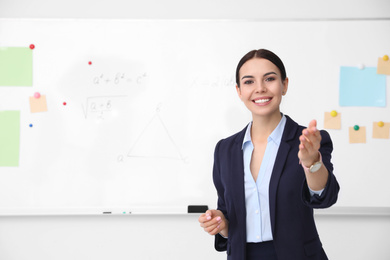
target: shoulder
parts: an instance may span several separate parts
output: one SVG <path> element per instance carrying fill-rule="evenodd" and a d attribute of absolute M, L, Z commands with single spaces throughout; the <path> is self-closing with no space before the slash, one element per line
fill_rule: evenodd
<path fill-rule="evenodd" d="M 245 135 L 246 130 L 249 124 L 248 124 L 240 131 L 232 135 L 222 139 L 218 142 L 223 143 L 242 143 L 243 140 Z"/>
<path fill-rule="evenodd" d="M 245 134 L 245 133 L 248 126 L 247 124 L 242 130 L 232 135 L 222 139 L 218 141 L 218 142 L 216 146 L 216 150 L 223 149 L 227 149 L 233 146 L 234 145 L 238 145 L 241 147 Z"/>

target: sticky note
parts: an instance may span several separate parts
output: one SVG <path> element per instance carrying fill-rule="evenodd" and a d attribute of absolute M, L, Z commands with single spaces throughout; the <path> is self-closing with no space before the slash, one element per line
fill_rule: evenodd
<path fill-rule="evenodd" d="M 373 122 L 373 138 L 377 138 L 388 139 L 390 138 L 390 123 L 384 123 L 383 126 L 379 126 L 378 122 Z"/>
<path fill-rule="evenodd" d="M 27 47 L 0 47 L 0 86 L 32 86 L 32 66 L 33 68 L 32 55 L 33 51 Z"/>
<path fill-rule="evenodd" d="M 366 143 L 366 127 L 360 125 L 359 130 L 355 130 L 354 127 L 349 127 L 349 142 L 352 143 Z"/>
<path fill-rule="evenodd" d="M 382 58 L 378 58 L 377 70 L 377 74 L 379 74 L 390 75 L 390 59 L 388 59 L 386 60 L 381 57 Z"/>
<path fill-rule="evenodd" d="M 331 112 L 325 112 L 324 115 L 324 128 L 329 129 L 341 129 L 341 113 L 337 113 L 337 115 L 332 117 Z"/>
<path fill-rule="evenodd" d="M 341 67 L 340 71 L 339 100 L 340 106 L 358 106 L 381 107 L 386 107 L 386 75 L 377 75 L 377 69 L 374 67 L 369 67 L 362 69 L 354 67 Z"/>
<path fill-rule="evenodd" d="M 0 111 L 0 167 L 5 166 L 14 167 L 19 166 L 19 160 L 20 138 L 20 111 Z"/>
<path fill-rule="evenodd" d="M 48 110 L 47 107 L 46 97 L 45 95 L 41 95 L 39 98 L 31 97 L 29 97 L 30 105 L 30 107 L 31 113 L 42 112 L 44 112 Z"/>

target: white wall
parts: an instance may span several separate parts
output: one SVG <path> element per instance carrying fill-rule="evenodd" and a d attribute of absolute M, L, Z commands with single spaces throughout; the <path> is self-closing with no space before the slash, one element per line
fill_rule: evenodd
<path fill-rule="evenodd" d="M 328 255 L 329 259 L 334 260 L 350 259 L 357 260 L 371 259 L 374 260 L 390 260 L 390 254 L 389 246 L 390 236 L 390 219 L 389 215 L 385 216 L 325 216 L 317 215 L 316 218 L 317 227 L 319 231 L 323 246 Z"/>
<path fill-rule="evenodd" d="M 33 18 L 111 18 L 120 19 L 124 18 L 137 19 L 267 19 L 271 20 L 290 19 L 332 19 L 336 18 L 343 19 L 351 18 L 356 19 L 389 18 L 390 2 L 386 0 L 330 0 L 326 1 L 312 0 L 275 0 L 271 1 L 261 0 L 199 0 L 195 1 L 175 0 L 144 0 L 140 1 L 132 0 L 69 0 L 65 1 L 53 0 L 0 0 L 0 17 Z"/>
<path fill-rule="evenodd" d="M 44 216 L 0 217 L 0 260 L 55 260 L 70 259 L 77 260 L 92 259 L 96 260 L 111 259 L 225 259 L 225 253 L 218 253 L 213 250 L 213 238 L 203 232 L 197 222 L 198 215 L 151 215 L 137 216 Z M 245 0 L 238 1 L 228 0 L 203 0 L 193 1 L 167 0 L 163 1 L 155 0 L 131 1 L 120 0 L 102 1 L 89 1 L 71 0 L 66 1 L 34 0 L 0 0 L 0 18 L 84 18 L 145 19 L 264 19 L 269 20 L 302 19 L 390 19 L 390 0 L 331 0 L 327 1 L 305 0 L 290 1 L 286 0 L 273 1 Z M 372 259 L 379 260 L 390 260 L 389 240 L 390 228 L 390 216 L 355 216 L 316 215 L 317 224 L 325 249 L 332 260 L 343 260 L 347 259 L 362 260 Z"/>

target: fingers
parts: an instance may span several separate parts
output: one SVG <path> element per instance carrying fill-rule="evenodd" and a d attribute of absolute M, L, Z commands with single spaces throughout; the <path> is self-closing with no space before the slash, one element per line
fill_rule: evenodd
<path fill-rule="evenodd" d="M 215 210 L 207 210 L 205 213 L 201 214 L 198 220 L 200 221 L 198 222 L 204 222 L 211 219 L 213 215 L 214 215 L 216 214 L 212 212 Z"/>
<path fill-rule="evenodd" d="M 302 135 L 299 138 L 300 142 L 299 147 L 299 151 L 298 156 L 301 161 L 305 165 L 311 165 L 318 157 L 318 150 L 320 149 L 321 137 L 320 131 L 317 128 L 317 121 L 315 120 L 311 120 L 307 128 L 302 131 Z"/>
<path fill-rule="evenodd" d="M 221 227 L 221 223 L 223 222 L 222 218 L 219 216 L 216 217 L 209 220 L 207 220 L 203 222 L 200 221 L 200 226 L 207 232 L 211 235 L 215 235 L 215 234 L 219 233 Z"/>
<path fill-rule="evenodd" d="M 214 210 L 211 210 L 207 211 L 199 217 L 200 226 L 208 233 L 211 235 L 214 235 L 218 233 L 225 227 L 224 218 L 224 217 L 219 216 L 218 212 Z"/>
<path fill-rule="evenodd" d="M 303 130 L 302 134 L 299 138 L 300 142 L 300 149 L 308 149 L 309 151 L 313 149 L 318 150 L 320 147 L 321 137 L 319 131 L 318 131 L 311 133 L 306 129 L 304 130 Z"/>
<path fill-rule="evenodd" d="M 214 211 L 216 210 L 207 210 L 205 214 L 206 214 L 207 218 L 210 219 L 214 216 L 212 215 L 215 215 Z"/>
<path fill-rule="evenodd" d="M 215 235 L 215 234 L 219 233 L 222 228 L 221 225 L 223 222 L 222 218 L 219 216 L 203 224 L 203 227 L 205 231 L 211 235 Z"/>
<path fill-rule="evenodd" d="M 313 129 L 317 127 L 317 121 L 315 120 L 311 120 L 313 121 L 310 121 L 308 128 L 311 129 Z"/>
<path fill-rule="evenodd" d="M 316 120 L 312 120 L 309 124 L 308 128 L 304 129 L 302 132 L 302 134 L 299 139 L 301 143 L 300 142 L 300 149 L 304 149 L 313 150 L 311 149 L 317 150 L 320 148 L 321 136 L 319 131 L 316 126 L 317 124 Z"/>

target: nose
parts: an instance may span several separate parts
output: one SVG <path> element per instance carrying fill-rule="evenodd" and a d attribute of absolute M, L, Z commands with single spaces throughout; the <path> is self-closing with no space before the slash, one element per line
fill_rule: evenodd
<path fill-rule="evenodd" d="M 256 92 L 261 93 L 263 93 L 267 91 L 267 89 L 264 83 L 260 82 L 259 82 L 256 87 Z"/>

